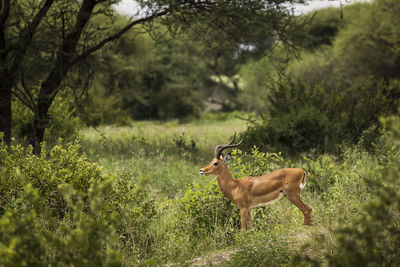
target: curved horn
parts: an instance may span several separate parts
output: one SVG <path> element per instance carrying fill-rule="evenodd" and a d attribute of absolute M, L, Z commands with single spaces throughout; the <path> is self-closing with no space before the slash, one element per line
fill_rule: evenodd
<path fill-rule="evenodd" d="M 215 148 L 214 154 L 214 158 L 220 158 L 218 157 L 222 154 L 220 152 L 221 148 L 225 147 L 223 146 L 227 146 L 226 145 L 217 145 Z M 226 144 L 229 145 L 231 145 L 234 141 L 236 137 L 236 132 L 235 132 L 232 139 L 229 144 Z"/>
<path fill-rule="evenodd" d="M 236 132 L 235 131 L 232 139 L 228 145 L 234 144 L 233 143 L 235 140 L 236 136 Z"/>
<path fill-rule="evenodd" d="M 245 137 L 245 133 L 243 136 L 240 142 L 236 144 L 233 144 L 234 141 L 236 136 L 236 132 L 233 137 L 233 138 L 229 144 L 223 145 L 219 145 L 215 147 L 214 159 L 215 158 L 219 159 L 224 149 L 231 148 L 239 146 L 243 141 Z"/>

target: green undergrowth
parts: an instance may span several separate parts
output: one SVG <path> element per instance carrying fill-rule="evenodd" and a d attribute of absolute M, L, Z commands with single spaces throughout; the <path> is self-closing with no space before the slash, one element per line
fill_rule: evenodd
<path fill-rule="evenodd" d="M 234 133 L 244 131 L 246 124 L 243 120 L 227 117 L 226 121 L 216 118 L 183 124 L 173 121 L 163 123 L 152 121 L 134 123 L 132 127 L 116 127 L 106 126 L 95 129 L 89 128 L 81 131 L 81 141 L 82 149 L 87 155 L 90 161 L 98 163 L 111 173 L 120 172 L 129 172 L 133 177 L 141 173 L 146 173 L 152 186 L 150 190 L 160 193 L 161 192 L 171 198 L 177 195 L 182 195 L 185 186 L 194 182 L 205 184 L 206 180 L 198 175 L 198 170 L 209 162 L 212 156 L 216 144 L 228 142 Z"/>
<path fill-rule="evenodd" d="M 6 147 L 2 142 L 0 149 L 0 266 L 26 265 L 89 266 L 157 266 L 161 265 L 178 266 L 192 265 L 192 260 L 225 266 L 307 266 L 311 265 L 350 266 L 367 263 L 364 258 L 379 265 L 397 265 L 399 259 L 398 242 L 399 225 L 398 192 L 398 146 L 397 119 L 388 119 L 386 124 L 391 131 L 383 133 L 379 141 L 367 149 L 361 144 L 342 148 L 339 155 L 309 153 L 295 158 L 289 158 L 278 152 L 265 152 L 256 147 L 246 151 L 238 149 L 231 150 L 230 170 L 235 178 L 251 175 L 259 175 L 284 167 L 300 167 L 306 169 L 308 180 L 302 194 L 303 201 L 313 208 L 311 226 L 303 226 L 303 214 L 285 198 L 275 204 L 254 209 L 253 229 L 241 234 L 239 210 L 221 194 L 214 177 L 198 175 L 198 169 L 210 162 L 215 145 L 228 142 L 242 122 L 205 125 L 144 123 L 136 128 L 101 128 L 97 131 L 90 129 L 82 131 L 80 141 L 73 143 L 58 142 L 54 147 L 43 147 L 41 156 L 33 156 L 30 149 L 17 146 Z M 224 260 L 217 260 L 224 253 L 229 254 Z"/>

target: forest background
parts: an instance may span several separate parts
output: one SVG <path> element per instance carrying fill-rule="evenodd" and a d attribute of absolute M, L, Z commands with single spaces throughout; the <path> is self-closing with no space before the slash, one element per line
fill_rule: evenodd
<path fill-rule="evenodd" d="M 377 0 L 321 10 L 307 15 L 296 15 L 281 1 L 250 1 L 254 6 L 229 5 L 226 1 L 204 1 L 217 5 L 212 8 L 171 1 L 137 1 L 142 10 L 135 19 L 118 15 L 112 8 L 113 1 L 21 1 L 1 0 L 0 26 L 1 126 L 5 129 L 0 151 L 0 264 L 5 266 L 22 265 L 184 265 L 277 266 L 287 265 L 396 266 L 400 263 L 400 196 L 398 175 L 400 121 L 398 115 L 400 52 L 400 3 L 395 0 Z M 209 162 L 215 145 L 227 142 L 234 132 L 246 133 L 246 138 L 240 149 L 233 150 L 231 169 L 235 177 L 258 175 L 283 167 L 303 167 L 310 177 L 303 197 L 313 208 L 313 227 L 301 226 L 301 213 L 286 200 L 255 211 L 254 230 L 240 234 L 238 210 L 220 193 L 214 180 L 197 176 L 197 170 Z"/>

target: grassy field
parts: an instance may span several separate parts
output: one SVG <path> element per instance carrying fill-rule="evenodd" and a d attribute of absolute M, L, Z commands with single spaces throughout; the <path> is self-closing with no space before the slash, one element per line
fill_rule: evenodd
<path fill-rule="evenodd" d="M 192 183 L 204 183 L 205 179 L 199 176 L 198 170 L 209 162 L 212 158 L 216 145 L 229 142 L 234 132 L 243 132 L 246 126 L 244 120 L 234 119 L 182 124 L 175 122 L 164 123 L 154 122 L 138 122 L 130 127 L 118 127 L 106 126 L 95 129 L 91 128 L 83 129 L 81 133 L 82 150 L 87 154 L 90 161 L 98 163 L 109 172 L 128 172 L 134 177 L 142 174 L 149 177 L 152 191 L 174 197 L 181 194 L 187 184 Z"/>
<path fill-rule="evenodd" d="M 8 147 L 0 144 L 0 193 L 0 266 L 192 266 L 324 266 L 398 266 L 400 259 L 399 213 L 400 193 L 399 178 L 399 149 L 400 131 L 384 135 L 369 151 L 361 145 L 343 146 L 339 155 L 307 153 L 291 159 L 275 151 L 263 152 L 255 148 L 249 149 L 233 150 L 230 168 L 234 177 L 258 175 L 284 167 L 300 167 L 307 171 L 308 181 L 301 198 L 313 209 L 311 226 L 304 226 L 302 213 L 285 198 L 271 205 L 254 209 L 253 229 L 243 233 L 239 232 L 240 226 L 239 210 L 221 194 L 214 177 L 198 175 L 198 170 L 212 159 L 215 145 L 229 142 L 234 132 L 243 132 L 246 128 L 245 122 L 232 116 L 182 124 L 175 122 L 138 122 L 128 127 L 107 126 L 94 129 L 82 129 L 79 140 L 73 143 L 60 143 L 48 148 L 44 147 L 39 157 L 20 145 Z"/>
<path fill-rule="evenodd" d="M 148 197 L 155 202 L 156 214 L 140 237 L 148 241 L 147 252 L 137 251 L 144 248 L 132 243 L 133 248 L 124 247 L 125 263 L 129 265 L 135 260 L 142 264 L 192 265 L 270 266 L 293 265 L 293 256 L 315 257 L 322 261 L 324 253 L 330 253 L 334 239 L 331 229 L 364 213 L 361 203 L 366 202 L 371 196 L 365 186 L 364 179 L 379 174 L 382 168 L 376 157 L 353 148 L 345 150 L 341 160 L 329 155 L 316 156 L 314 159 L 300 158 L 296 160 L 283 159 L 280 164 L 272 164 L 271 168 L 295 166 L 305 168 L 309 176 L 309 181 L 302 195 L 305 202 L 313 208 L 313 227 L 302 226 L 302 213 L 286 199 L 268 207 L 256 209 L 253 230 L 243 234 L 239 233 L 238 226 L 230 218 L 221 219 L 224 215 L 218 215 L 219 209 L 210 196 L 210 184 L 215 184 L 213 177 L 200 177 L 197 170 L 208 163 L 212 158 L 215 145 L 228 142 L 233 133 L 243 131 L 246 127 L 245 122 L 232 118 L 225 120 L 184 124 L 173 123 L 139 122 L 130 127 L 101 127 L 97 129 L 84 129 L 81 133 L 81 144 L 90 161 L 98 163 L 108 172 L 124 174 L 126 178 L 136 182 L 144 177 Z M 203 223 L 196 224 L 199 218 L 194 216 L 182 216 L 182 199 L 188 198 L 186 191 L 194 192 L 189 198 L 196 194 L 196 206 L 202 216 L 211 216 L 215 222 L 210 231 Z M 233 172 L 235 176 L 246 176 L 246 170 Z M 239 213 L 237 209 L 232 208 L 230 215 Z M 260 156 L 248 156 L 250 162 Z M 271 163 L 268 158 L 260 158 L 267 164 Z M 225 201 L 222 196 L 218 196 L 218 202 Z M 189 184 L 195 184 L 193 188 L 188 189 Z M 202 204 L 205 208 L 198 208 Z"/>

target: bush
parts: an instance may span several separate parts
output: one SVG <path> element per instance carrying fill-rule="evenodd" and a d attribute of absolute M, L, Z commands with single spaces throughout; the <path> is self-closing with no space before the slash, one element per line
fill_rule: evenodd
<path fill-rule="evenodd" d="M 190 185 L 185 191 L 185 195 L 178 203 L 181 212 L 180 214 L 182 221 L 188 221 L 191 225 L 188 230 L 194 236 L 211 234 L 215 231 L 217 227 L 223 228 L 227 234 L 231 234 L 240 227 L 240 216 L 239 211 L 231 201 L 223 196 L 216 182 L 217 181 L 212 181 L 204 188 L 200 189 L 199 186 Z"/>
<path fill-rule="evenodd" d="M 398 178 L 400 173 L 399 162 L 400 119 L 396 118 L 384 119 L 384 124 L 392 129 L 383 136 L 380 144 L 376 146 L 375 154 L 370 154 L 363 152 L 348 149 L 343 155 L 344 159 L 340 172 L 344 175 L 338 178 L 327 192 L 325 199 L 330 208 L 341 207 L 340 214 L 347 210 L 351 212 L 345 216 L 341 215 L 342 219 L 338 225 L 333 228 L 333 243 L 328 251 L 318 251 L 315 256 L 310 256 L 306 253 L 297 253 L 293 260 L 296 266 L 300 265 L 327 266 L 398 266 L 400 262 L 400 226 L 398 222 L 400 217 L 400 183 Z M 342 207 L 344 202 L 347 208 Z M 305 247 L 310 246 L 309 242 Z M 358 179 L 354 179 L 357 174 Z"/>
<path fill-rule="evenodd" d="M 55 144 L 59 138 L 70 139 L 76 136 L 82 124 L 79 118 L 75 117 L 69 107 L 69 103 L 61 97 L 56 97 L 49 111 L 49 126 L 46 128 L 44 140 L 48 143 Z M 31 124 L 34 116 L 33 112 L 19 102 L 13 102 L 12 109 L 12 119 L 13 123 L 12 134 L 15 138 L 28 140 L 31 128 Z"/>
<path fill-rule="evenodd" d="M 38 225 L 36 221 L 37 217 L 36 213 L 32 208 L 33 205 L 37 204 L 39 197 L 37 191 L 29 184 L 25 186 L 20 199 L 14 202 L 15 208 L 9 208 L 0 216 L 0 266 L 41 266 L 41 258 L 44 256 L 45 252 L 40 240 L 40 233 L 37 232 Z"/>
<path fill-rule="evenodd" d="M 130 248 L 128 262 L 146 256 L 154 249 L 154 238 L 150 226 L 156 213 L 154 200 L 148 197 L 146 186 L 148 178 L 140 176 L 135 178 L 129 173 L 114 175 L 106 175 L 98 165 L 90 163 L 80 151 L 79 143 L 58 144 L 47 152 L 43 143 L 41 156 L 33 155 L 31 149 L 24 149 L 21 145 L 7 147 L 3 142 L 0 147 L 0 207 L 0 262 L 7 266 L 11 262 L 32 266 L 44 264 L 54 265 L 93 266 L 112 265 L 120 266 L 122 262 L 116 248 L 123 252 L 126 246 Z"/>
<path fill-rule="evenodd" d="M 390 98 L 391 86 L 384 82 L 376 82 L 371 79 L 345 90 L 341 89 L 340 82 L 336 85 L 330 85 L 326 83 L 314 86 L 308 85 L 301 81 L 294 82 L 290 80 L 280 83 L 273 88 L 268 98 L 270 118 L 264 117 L 259 121 L 251 121 L 246 133 L 247 137 L 244 143 L 256 145 L 263 150 L 269 150 L 282 151 L 286 154 L 292 155 L 314 149 L 318 152 L 340 152 L 340 143 L 356 144 L 365 131 L 378 124 L 379 116 L 390 114 L 395 111 Z"/>
<path fill-rule="evenodd" d="M 101 173 L 101 169 L 98 165 L 89 163 L 84 155 L 80 155 L 80 147 L 77 143 L 73 144 L 67 144 L 65 148 L 60 144 L 53 147 L 47 155 L 45 143 L 42 144 L 42 152 L 40 156 L 36 156 L 32 154 L 32 148 L 24 149 L 21 145 L 12 146 L 8 149 L 2 142 L 0 148 L 0 175 L 2 178 L 0 182 L 0 214 L 4 212 L 13 202 L 13 200 L 18 199 L 22 193 L 25 185 L 30 184 L 37 189 L 44 206 L 56 216 L 62 217 L 65 213 L 66 203 L 63 197 L 58 190 L 58 186 L 65 183 L 69 184 L 76 190 L 83 192 L 87 192 L 91 182 L 105 180 Z"/>
<path fill-rule="evenodd" d="M 109 197 L 109 199 L 112 209 L 118 212 L 118 220 L 115 221 L 114 225 L 117 230 L 118 235 L 123 244 L 122 248 L 128 248 L 135 258 L 143 259 L 150 256 L 156 248 L 155 238 L 155 234 L 150 228 L 156 217 L 155 200 L 147 195 L 148 190 L 147 186 L 149 178 L 140 174 L 136 180 L 130 179 L 130 174 L 125 174 L 117 176 L 114 181 L 112 194 Z"/>
<path fill-rule="evenodd" d="M 255 144 L 263 150 L 283 151 L 288 154 L 292 155 L 297 153 L 306 151 L 317 148 L 323 150 L 327 143 L 330 132 L 330 126 L 327 117 L 320 113 L 313 107 L 304 107 L 303 109 L 279 116 L 263 122 L 252 125 L 246 130 L 246 144 Z"/>
<path fill-rule="evenodd" d="M 400 119 L 392 117 L 383 121 L 389 127 L 392 135 L 392 140 L 386 145 L 398 148 L 390 151 L 394 157 L 385 171 L 382 171 L 380 176 L 376 177 L 365 177 L 365 181 L 369 189 L 374 193 L 374 197 L 365 206 L 366 213 L 361 216 L 355 218 L 349 223 L 339 227 L 335 231 L 336 243 L 332 254 L 326 256 L 331 266 L 363 266 L 367 265 L 376 266 L 398 266 L 400 263 L 400 226 L 399 222 L 400 214 L 400 182 L 398 178 L 400 171 L 399 165 L 400 159 L 399 154 L 400 126 Z"/>
<path fill-rule="evenodd" d="M 46 265 L 69 266 L 121 266 L 121 260 L 118 253 L 109 246 L 116 242 L 116 234 L 113 226 L 116 215 L 109 212 L 108 204 L 104 196 L 110 194 L 112 186 L 112 180 L 101 183 L 91 183 L 86 196 L 81 192 L 74 190 L 71 185 L 63 184 L 59 186 L 60 193 L 65 199 L 68 212 L 62 220 L 53 221 L 49 210 L 43 204 L 39 191 L 30 184 L 26 185 L 12 207 L 8 207 L 4 214 L 0 218 L 0 265 L 5 266 L 41 266 Z"/>
<path fill-rule="evenodd" d="M 257 146 L 255 146 L 251 149 L 250 153 L 244 152 L 238 149 L 233 149 L 232 154 L 233 157 L 231 170 L 235 177 L 254 176 L 260 176 L 268 172 L 270 172 L 290 163 L 285 162 L 281 153 L 271 153 L 261 152 Z"/>
<path fill-rule="evenodd" d="M 108 201 L 110 195 L 114 193 L 112 185 L 114 180 L 110 179 L 102 182 L 95 182 L 91 183 L 87 195 L 74 189 L 70 184 L 63 184 L 59 186 L 59 190 L 66 201 L 68 213 L 65 218 L 56 225 L 49 225 L 45 228 L 40 229 L 45 239 L 43 240 L 46 247 L 46 260 L 50 265 L 81 266 L 122 266 L 122 261 L 119 253 L 114 247 L 118 242 L 117 237 L 118 237 L 115 225 L 118 218 L 118 214 Z"/>

